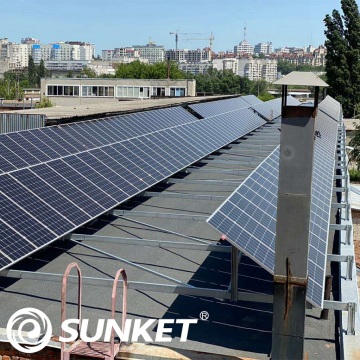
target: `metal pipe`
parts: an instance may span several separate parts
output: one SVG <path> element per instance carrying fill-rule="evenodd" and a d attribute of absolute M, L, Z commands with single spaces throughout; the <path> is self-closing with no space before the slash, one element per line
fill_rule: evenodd
<path fill-rule="evenodd" d="M 86 248 L 102 254 L 123 262 L 133 267 L 138 268 L 144 271 L 155 275 L 168 280 L 175 283 L 190 287 L 191 286 L 181 281 L 153 270 L 147 268 L 141 265 L 139 265 L 128 260 L 119 257 L 96 248 L 77 241 L 69 239 L 69 241 L 70 241 L 79 245 Z"/>
<path fill-rule="evenodd" d="M 122 216 L 120 217 L 128 221 L 151 228 L 174 235 L 182 237 L 188 239 L 192 240 L 205 244 L 212 244 L 208 241 L 202 240 L 195 237 L 193 237 L 182 234 L 169 230 L 159 227 L 143 222 L 128 218 L 129 217 Z"/>
<path fill-rule="evenodd" d="M 211 297 L 219 299 L 230 300 L 230 292 L 226 290 L 215 289 L 211 288 L 201 288 L 176 285 L 172 285 L 153 283 L 130 281 L 128 283 L 128 289 L 134 290 L 166 293 L 173 294 L 204 297 Z M 54 274 L 50 273 L 34 272 L 15 270 L 4 270 L 0 272 L 0 276 L 19 279 L 28 279 L 40 281 L 62 282 L 62 274 Z M 273 300 L 273 295 L 259 293 L 241 292 L 238 292 L 238 300 L 241 301 L 258 302 L 272 304 Z M 88 277 L 82 277 L 83 281 L 83 285 L 99 286 L 104 287 L 112 287 L 114 279 L 110 278 L 111 279 Z M 70 283 L 77 283 L 77 277 L 70 275 L 68 279 Z M 120 279 L 119 283 L 123 281 Z"/>
<path fill-rule="evenodd" d="M 198 244 L 182 242 L 157 240 L 147 239 L 129 238 L 121 237 L 99 236 L 95 235 L 75 234 L 71 234 L 69 239 L 74 240 L 80 241 L 108 243 L 122 244 L 143 246 L 150 247 L 170 248 L 191 250 L 198 251 L 211 251 L 225 253 L 231 253 L 231 247 L 212 244 Z"/>

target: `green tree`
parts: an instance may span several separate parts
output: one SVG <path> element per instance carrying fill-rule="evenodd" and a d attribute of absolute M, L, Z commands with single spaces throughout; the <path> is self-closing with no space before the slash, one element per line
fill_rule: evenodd
<path fill-rule="evenodd" d="M 97 76 L 96 72 L 92 69 L 89 68 L 85 66 L 81 71 L 80 73 L 80 77 L 92 78 L 96 78 Z"/>
<path fill-rule="evenodd" d="M 42 97 L 40 102 L 36 103 L 35 108 L 45 108 L 52 107 L 54 106 L 50 99 L 44 96 L 45 97 Z"/>
<path fill-rule="evenodd" d="M 27 69 L 28 74 L 28 78 L 30 86 L 35 87 L 38 85 L 38 70 L 35 64 L 32 56 L 30 54 L 28 64 L 28 71 Z"/>
<path fill-rule="evenodd" d="M 326 64 L 327 81 L 330 86 L 328 94 L 332 96 L 342 104 L 344 116 L 349 118 L 354 112 L 358 103 L 360 103 L 360 16 L 358 6 L 355 0 L 342 0 L 341 3 L 343 17 L 338 10 L 333 10 L 332 16 L 326 15 L 324 20 L 326 28 L 325 32 L 326 38 L 325 45 L 327 49 Z"/>
<path fill-rule="evenodd" d="M 168 76 L 168 62 L 161 62 L 153 64 L 146 64 L 139 61 L 135 61 L 128 64 L 119 64 L 116 70 L 115 75 L 116 78 L 122 78 L 145 79 L 166 79 Z M 180 70 L 178 68 L 176 63 L 172 61 L 169 65 L 170 67 L 170 79 L 185 79 L 190 77 L 187 74 Z"/>

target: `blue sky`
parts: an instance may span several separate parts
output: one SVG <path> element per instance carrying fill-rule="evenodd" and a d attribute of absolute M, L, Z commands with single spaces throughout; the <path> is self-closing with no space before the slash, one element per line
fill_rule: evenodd
<path fill-rule="evenodd" d="M 174 36 L 168 33 L 178 30 L 184 33 L 205 33 L 201 35 L 179 35 L 179 48 L 202 48 L 209 45 L 207 40 L 194 40 L 184 41 L 184 38 L 207 38 L 212 30 L 215 36 L 214 51 L 230 50 L 243 39 L 245 22 L 247 29 L 247 40 L 254 45 L 259 42 L 273 41 L 274 47 L 289 46 L 303 46 L 311 44 L 317 46 L 324 42 L 324 27 L 323 20 L 326 14 L 331 13 L 334 8 L 340 9 L 340 0 L 175 0 L 26 0 L 0 0 L 0 38 L 7 37 L 11 41 L 19 43 L 22 37 L 36 37 L 43 43 L 72 40 L 86 41 L 96 44 L 96 53 L 100 54 L 101 50 L 147 43 L 149 39 L 168 48 L 175 48 Z"/>

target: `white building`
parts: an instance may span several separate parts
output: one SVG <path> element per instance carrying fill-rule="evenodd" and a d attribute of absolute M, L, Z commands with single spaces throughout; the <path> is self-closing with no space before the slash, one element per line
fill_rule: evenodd
<path fill-rule="evenodd" d="M 82 42 L 60 42 L 52 44 L 36 44 L 32 45 L 32 51 L 31 55 L 33 56 L 35 62 L 40 62 L 41 59 L 45 61 L 51 60 L 60 61 L 88 61 L 92 60 L 95 55 L 95 45 L 93 44 Z"/>
<path fill-rule="evenodd" d="M 234 52 L 236 55 L 237 56 L 242 56 L 247 54 L 250 55 L 254 53 L 254 47 L 250 44 L 244 39 L 244 40 L 239 43 L 239 45 L 234 46 Z"/>
<path fill-rule="evenodd" d="M 191 63 L 185 62 L 183 63 L 178 63 L 178 68 L 183 71 L 186 72 L 191 73 L 195 75 L 200 74 L 205 74 L 209 69 L 213 67 L 212 63 L 210 62 L 206 62 L 200 63 L 202 62 Z"/>
<path fill-rule="evenodd" d="M 182 62 L 188 62 L 195 63 L 193 62 L 211 61 L 212 57 L 212 54 L 210 48 L 205 48 L 203 49 L 198 49 L 194 50 L 186 49 L 180 49 L 176 50 L 172 49 L 166 50 L 166 53 L 165 58 L 173 61 Z"/>
<path fill-rule="evenodd" d="M 274 82 L 277 78 L 277 60 L 261 59 L 238 59 L 238 75 L 249 78 L 251 80 L 260 80 L 262 79 L 268 82 Z"/>
<path fill-rule="evenodd" d="M 54 104 L 70 106 L 89 103 L 100 103 L 112 101 L 117 101 L 120 99 L 149 99 L 153 97 L 169 97 L 196 96 L 196 80 L 179 80 L 157 79 L 152 80 L 142 79 L 97 78 L 75 78 L 71 79 L 65 78 L 41 78 L 41 95 L 49 97 Z"/>
<path fill-rule="evenodd" d="M 165 49 L 163 45 L 157 45 L 154 43 L 150 42 L 149 44 L 145 45 L 133 45 L 133 47 L 134 51 L 138 51 L 140 56 L 145 59 L 148 59 L 150 64 L 156 63 L 159 62 L 163 62 L 165 59 Z"/>
<path fill-rule="evenodd" d="M 224 58 L 222 59 L 214 59 L 212 63 L 213 63 L 213 68 L 221 71 L 228 70 L 232 71 L 233 73 L 237 75 L 238 73 L 238 59 L 232 58 Z"/>
<path fill-rule="evenodd" d="M 255 45 L 254 49 L 254 53 L 257 54 L 262 54 L 267 55 L 273 53 L 273 47 L 272 42 L 263 42 Z"/>
<path fill-rule="evenodd" d="M 140 51 L 136 50 L 132 47 L 124 47 L 122 48 L 117 48 L 110 50 L 102 50 L 102 60 L 105 61 L 109 61 L 116 60 L 120 58 L 125 58 L 136 59 L 141 60 Z"/>

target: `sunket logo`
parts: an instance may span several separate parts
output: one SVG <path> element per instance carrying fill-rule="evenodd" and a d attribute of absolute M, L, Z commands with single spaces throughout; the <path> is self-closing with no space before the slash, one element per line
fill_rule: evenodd
<path fill-rule="evenodd" d="M 170 336 L 173 329 L 172 325 L 177 324 L 181 324 L 181 332 L 180 341 L 183 342 L 187 341 L 190 325 L 198 323 L 198 319 L 149 319 L 143 323 L 141 319 L 126 319 L 124 329 L 121 329 L 117 322 L 112 319 L 99 319 L 97 324 L 95 336 L 88 336 L 89 319 L 67 319 L 61 325 L 61 329 L 65 335 L 58 338 L 62 342 L 71 342 L 80 339 L 85 342 L 93 342 L 101 340 L 106 342 L 110 342 L 112 334 L 119 337 L 122 342 L 136 342 L 142 339 L 147 342 L 171 342 L 172 338 Z M 34 353 L 39 351 L 46 347 L 51 338 L 52 332 L 52 326 L 50 321 L 46 314 L 39 310 L 34 308 L 24 308 L 14 313 L 8 321 L 6 330 L 8 339 L 14 348 L 24 353 Z M 155 339 L 152 339 L 148 331 L 151 326 L 157 322 Z M 29 325 L 33 327 L 27 334 L 26 339 L 23 335 L 24 328 Z M 14 330 L 19 330 L 16 337 Z M 80 327 L 80 332 L 76 329 Z"/>

